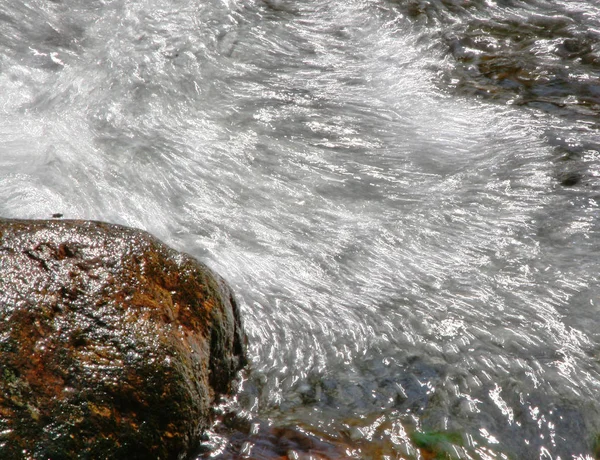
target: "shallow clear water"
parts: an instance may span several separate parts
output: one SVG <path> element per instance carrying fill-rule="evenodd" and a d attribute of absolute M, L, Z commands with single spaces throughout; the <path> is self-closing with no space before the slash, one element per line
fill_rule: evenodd
<path fill-rule="evenodd" d="M 249 340 L 250 366 L 232 406 L 252 422 L 294 427 L 355 446 L 343 455 L 360 458 L 419 458 L 414 432 L 447 432 L 461 435 L 448 453 L 458 458 L 592 458 L 600 430 L 600 380 L 599 259 L 600 152 L 595 101 L 600 6 L 594 2 L 492 1 L 285 1 L 42 0 L 4 3 L 0 18 L 0 216 L 45 219 L 58 212 L 69 218 L 97 219 L 139 227 L 208 263 L 231 283 L 240 302 Z M 537 86 L 535 97 L 572 98 L 561 106 L 552 101 L 514 102 L 523 93 L 506 79 L 469 67 L 491 59 L 459 60 L 456 42 L 472 32 L 499 41 L 497 29 L 515 35 L 534 16 L 567 21 L 564 31 L 547 37 L 547 25 L 530 32 L 530 64 L 541 73 L 574 65 L 578 73 L 561 79 L 559 93 L 547 95 L 546 79 Z M 585 33 L 587 59 L 562 53 L 565 38 Z M 213 457 L 238 456 L 222 434 L 212 433 Z M 502 37 L 503 57 L 514 58 L 509 40 Z M 257 449 L 247 442 L 244 453 L 258 457 Z"/>

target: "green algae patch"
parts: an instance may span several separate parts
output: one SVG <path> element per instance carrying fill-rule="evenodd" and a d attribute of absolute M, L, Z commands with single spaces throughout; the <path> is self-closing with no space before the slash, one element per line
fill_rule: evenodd
<path fill-rule="evenodd" d="M 422 452 L 427 459 L 451 460 L 458 459 L 454 446 L 463 446 L 463 438 L 460 433 L 452 432 L 415 432 L 410 436 L 413 442 Z"/>

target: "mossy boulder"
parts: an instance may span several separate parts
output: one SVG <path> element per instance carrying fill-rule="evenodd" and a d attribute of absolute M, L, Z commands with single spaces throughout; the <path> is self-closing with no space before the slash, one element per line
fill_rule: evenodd
<path fill-rule="evenodd" d="M 191 257 L 171 249 L 145 232 L 111 224 L 85 221 L 37 221 L 0 219 L 0 459 L 186 459 L 197 446 L 202 431 L 209 423 L 211 405 L 219 394 L 227 393 L 237 372 L 244 363 L 244 339 L 237 306 L 230 290 L 220 277 Z"/>

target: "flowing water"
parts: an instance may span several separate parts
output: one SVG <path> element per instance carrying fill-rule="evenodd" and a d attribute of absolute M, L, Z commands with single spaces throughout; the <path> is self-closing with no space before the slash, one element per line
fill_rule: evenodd
<path fill-rule="evenodd" d="M 268 458 L 269 449 L 296 459 L 306 454 L 273 442 L 273 429 L 290 442 L 304 435 L 328 458 L 596 459 L 600 430 L 600 284 L 600 187 L 600 3 L 596 0 L 169 0 L 1 0 L 0 17 L 0 216 L 43 219 L 60 212 L 67 218 L 97 219 L 144 228 L 170 245 L 204 260 L 231 283 L 239 299 L 249 340 L 250 366 L 241 378 L 239 395 L 226 404 L 239 420 L 211 431 L 199 458 Z"/>

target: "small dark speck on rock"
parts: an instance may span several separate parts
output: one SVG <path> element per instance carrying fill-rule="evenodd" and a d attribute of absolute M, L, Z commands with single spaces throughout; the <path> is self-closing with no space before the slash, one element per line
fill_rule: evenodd
<path fill-rule="evenodd" d="M 52 218 L 62 218 L 63 216 L 63 214 L 61 213 L 54 213 L 53 215 L 52 213 Z"/>

